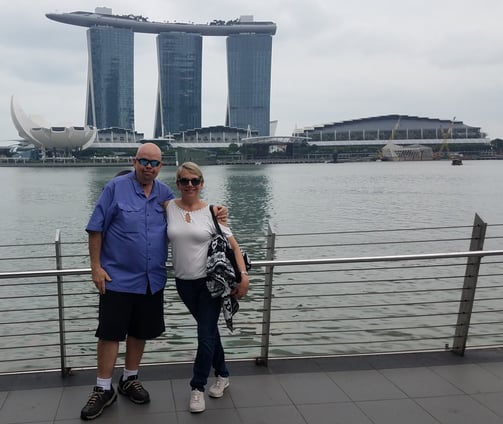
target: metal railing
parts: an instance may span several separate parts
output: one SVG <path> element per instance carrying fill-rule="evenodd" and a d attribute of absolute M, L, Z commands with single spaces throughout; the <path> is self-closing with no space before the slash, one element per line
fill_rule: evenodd
<path fill-rule="evenodd" d="M 463 355 L 466 349 L 503 346 L 503 259 L 501 224 L 489 225 L 476 215 L 473 225 L 464 226 L 327 232 L 323 233 L 276 234 L 270 226 L 267 235 L 250 237 L 250 243 L 239 237 L 242 246 L 248 249 L 252 257 L 251 288 L 236 317 L 234 334 L 221 330 L 228 360 L 251 359 L 262 365 L 272 358 L 307 357 L 448 350 Z M 86 242 L 63 243 L 58 230 L 55 243 L 0 246 L 0 277 L 0 374 L 60 369 L 64 376 L 75 369 L 96 367 L 95 336 L 98 296 L 90 280 L 90 269 L 81 265 L 88 263 Z M 165 294 L 166 333 L 147 345 L 143 364 L 191 362 L 195 354 L 196 340 L 195 324 L 178 297 L 170 275 Z"/>

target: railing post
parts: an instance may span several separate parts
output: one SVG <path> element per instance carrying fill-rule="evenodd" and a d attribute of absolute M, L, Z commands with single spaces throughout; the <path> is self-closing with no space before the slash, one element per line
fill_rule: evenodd
<path fill-rule="evenodd" d="M 272 289 L 273 281 L 273 265 L 269 265 L 265 267 L 265 282 L 264 289 L 263 312 L 262 327 L 261 350 L 261 356 L 256 359 L 256 364 L 267 366 L 268 362 L 269 346 L 269 341 L 271 322 Z M 269 222 L 268 227 L 266 255 L 266 260 L 274 260 L 275 250 L 275 239 L 276 235 L 273 231 Z"/>
<path fill-rule="evenodd" d="M 60 354 L 60 359 L 61 375 L 64 377 L 69 375 L 69 370 L 66 364 L 66 347 L 65 334 L 64 311 L 63 281 L 63 276 L 59 275 L 57 277 L 57 287 L 58 309 L 59 334 Z M 55 239 L 55 248 L 56 270 L 63 270 L 62 262 L 61 241 L 60 230 L 57 228 Z"/>
<path fill-rule="evenodd" d="M 463 288 L 460 301 L 458 316 L 453 343 L 452 352 L 464 357 L 468 335 L 476 288 L 482 256 L 477 257 L 468 257 L 465 273 Z M 475 215 L 469 251 L 483 250 L 487 226 L 487 224 L 480 218 L 478 214 Z"/>

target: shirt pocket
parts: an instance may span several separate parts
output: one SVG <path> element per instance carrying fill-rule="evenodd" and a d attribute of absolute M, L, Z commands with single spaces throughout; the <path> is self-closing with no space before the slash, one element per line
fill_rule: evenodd
<path fill-rule="evenodd" d="M 128 233 L 136 233 L 141 232 L 144 227 L 144 209 L 120 202 L 119 201 L 117 205 L 118 209 L 118 213 L 116 218 L 116 222 L 119 230 Z"/>
<path fill-rule="evenodd" d="M 150 225 L 154 225 L 156 227 L 160 227 L 164 228 L 166 227 L 167 219 L 167 212 L 163 205 L 159 204 L 155 204 L 153 208 L 153 218 Z"/>

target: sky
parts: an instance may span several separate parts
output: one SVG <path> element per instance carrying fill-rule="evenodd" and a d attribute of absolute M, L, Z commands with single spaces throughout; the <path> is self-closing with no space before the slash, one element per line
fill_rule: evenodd
<path fill-rule="evenodd" d="M 252 1 L 210 0 L 106 0 L 102 3 L 93 3 L 88 0 L 0 1 L 2 24 L 0 28 L 0 141 L 20 139 L 10 117 L 10 97 L 15 95 L 21 108 L 30 116 L 42 116 L 48 125 L 84 125 L 88 66 L 86 28 L 50 21 L 44 14 L 78 11 L 94 11 L 94 7 L 110 7 L 114 14 L 142 15 L 152 21 L 208 23 L 216 19 L 231 20 L 243 15 L 253 15 L 256 21 L 274 21 L 277 25 L 277 33 L 273 38 L 271 92 L 271 120 L 278 120 L 276 135 L 290 135 L 297 129 L 322 124 L 389 114 L 401 114 L 450 120 L 454 117 L 468 125 L 479 127 L 492 139 L 503 137 L 503 0 L 256 0 Z M 225 37 L 203 37 L 203 94 L 202 126 L 224 125 L 226 102 L 226 72 Z M 135 126 L 148 137 L 153 137 L 157 71 L 154 34 L 135 34 Z"/>

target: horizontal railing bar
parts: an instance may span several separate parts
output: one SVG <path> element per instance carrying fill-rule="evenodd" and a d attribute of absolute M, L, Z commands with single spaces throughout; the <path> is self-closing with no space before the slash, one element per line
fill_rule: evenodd
<path fill-rule="evenodd" d="M 360 246 L 389 245 L 396 244 L 407 244 L 430 243 L 448 242 L 455 241 L 463 241 L 470 240 L 469 236 L 464 238 L 435 239 L 419 240 L 386 240 L 377 242 L 375 241 L 370 242 L 348 243 L 337 243 L 315 244 L 288 246 L 277 245 L 276 248 L 280 248 L 285 250 L 289 250 L 303 248 L 330 247 L 337 247 Z"/>
<path fill-rule="evenodd" d="M 436 313 L 420 314 L 398 315 L 372 316 L 360 317 L 357 321 L 388 320 L 393 320 L 407 318 L 443 317 L 452 316 L 458 315 L 458 311 L 453 312 Z M 309 322 L 317 323 L 322 322 L 334 322 L 333 316 L 329 318 L 310 318 Z M 498 313 L 503 312 L 503 310 L 480 311 L 474 310 L 471 315 L 479 315 L 491 313 Z M 298 319 L 294 320 L 272 320 L 271 323 L 280 324 L 299 323 Z M 355 321 L 355 317 L 338 317 L 336 321 Z M 499 323 L 499 321 L 493 322 L 492 320 L 491 324 Z M 478 326 L 484 323 L 476 323 Z"/>
<path fill-rule="evenodd" d="M 54 344 L 35 345 L 24 345 L 20 346 L 4 347 L 5 346 L 0 347 L 0 351 L 7 350 L 17 349 L 21 349 L 47 347 L 59 347 L 59 343 L 52 343 Z"/>
<path fill-rule="evenodd" d="M 0 258 L 0 261 L 15 261 L 19 260 L 26 261 L 27 259 L 27 257 L 7 257 L 3 256 L 5 257 Z M 54 256 L 49 255 L 47 256 L 33 256 L 29 257 L 29 259 L 30 261 L 43 259 L 48 259 L 53 260 L 54 258 Z M 82 256 L 84 255 L 79 255 Z"/>
<path fill-rule="evenodd" d="M 383 303 L 365 304 L 342 305 L 334 306 L 330 306 L 322 308 L 324 310 L 340 309 L 357 308 L 362 308 L 385 307 L 408 306 L 423 306 L 427 305 L 448 304 L 458 304 L 460 300 L 441 300 L 439 301 L 417 302 Z M 271 308 L 271 311 L 277 312 L 282 311 L 296 311 L 300 310 L 305 311 L 320 310 L 321 308 L 312 306 L 314 307 L 305 307 L 283 308 Z"/>
<path fill-rule="evenodd" d="M 51 247 L 54 245 L 51 243 L 23 243 L 23 246 L 29 247 L 34 246 L 42 246 Z M 2 248 L 6 248 L 19 247 L 19 245 L 17 244 L 7 244 L 3 245 L 4 244 L 0 245 L 0 249 Z"/>
<path fill-rule="evenodd" d="M 46 331 L 46 332 L 39 333 L 41 332 L 33 333 L 24 333 L 8 334 L 4 334 L 0 335 L 0 339 L 3 338 L 13 338 L 30 336 L 49 335 L 59 334 L 59 332 L 57 331 Z M 69 331 L 66 332 L 69 333 Z"/>
<path fill-rule="evenodd" d="M 400 315 L 395 315 L 360 317 L 358 321 L 379 320 L 393 320 L 407 318 L 439 317 L 454 316 L 458 315 L 458 311 L 452 312 L 422 314 Z M 299 323 L 299 319 L 295 320 L 271 320 L 271 323 L 277 324 L 294 323 Z M 314 318 L 309 320 L 309 322 L 333 322 L 335 318 L 331 317 L 332 318 L 322 318 L 318 319 Z M 338 317 L 336 321 L 355 321 L 355 317 Z"/>
<path fill-rule="evenodd" d="M 421 290 L 411 290 L 389 291 L 382 291 L 374 290 L 370 292 L 358 292 L 336 293 L 326 293 L 314 295 L 307 295 L 303 294 L 295 295 L 288 295 L 282 294 L 281 299 L 307 299 L 305 300 L 314 299 L 332 297 L 346 297 L 350 296 L 354 297 L 361 296 L 390 295 L 417 294 L 425 293 L 446 292 L 461 292 L 462 288 L 456 288 L 435 289 Z M 418 304 L 422 304 L 426 303 L 429 304 L 434 302 L 427 301 L 429 302 L 421 302 Z M 483 298 L 481 299 L 479 298 L 478 300 L 488 300 Z M 408 305 L 415 305 L 415 303 L 407 304 Z"/>
<path fill-rule="evenodd" d="M 457 326 L 454 324 L 452 325 L 446 325 L 424 326 L 398 327 L 381 328 L 363 329 L 347 329 L 343 330 L 337 329 L 317 330 L 315 334 L 323 334 L 338 333 L 338 334 L 363 332 L 371 334 L 381 332 L 403 330 L 432 329 L 447 328 L 454 328 Z M 270 334 L 277 336 L 278 335 L 302 335 L 302 332 L 284 331 L 275 331 Z"/>
<path fill-rule="evenodd" d="M 450 340 L 456 336 L 449 335 L 449 336 L 428 337 L 414 338 L 403 338 L 383 339 L 352 341 L 338 341 L 337 344 L 340 345 L 362 345 L 376 343 L 380 343 L 384 344 L 388 343 L 405 342 L 415 341 L 438 340 L 444 340 L 447 338 Z M 272 348 L 285 347 L 295 347 L 318 346 L 333 346 L 333 342 L 329 343 L 313 342 L 307 343 L 299 343 L 291 344 L 285 343 L 279 344 L 271 343 L 270 346 Z"/>
<path fill-rule="evenodd" d="M 440 276 L 418 277 L 414 278 L 392 279 L 394 280 L 386 279 L 356 280 L 343 280 L 331 281 L 313 282 L 309 282 L 310 286 L 334 284 L 354 285 L 357 284 L 376 284 L 380 283 L 397 284 L 402 284 L 407 282 L 430 281 L 428 280 L 439 282 L 440 280 L 457 279 L 464 277 L 464 275 L 453 275 L 448 276 Z M 303 286 L 307 284 L 303 282 L 299 283 L 290 282 L 286 283 L 280 283 L 275 285 L 275 287 Z M 497 276 L 503 275 L 503 274 L 494 274 Z M 288 273 L 282 273 L 283 276 Z M 443 289 L 437 289 L 440 290 L 445 290 Z"/>
<path fill-rule="evenodd" d="M 463 226 L 453 226 L 437 227 L 405 228 L 363 230 L 336 231 L 326 232 L 314 232 L 306 234 L 307 233 L 284 233 L 275 235 L 277 238 L 295 236 L 327 235 L 353 234 L 364 233 L 374 233 L 385 232 L 389 233 L 392 232 L 413 231 L 436 230 L 446 230 L 466 228 L 473 228 L 473 225 L 467 225 Z M 491 224 L 490 227 L 495 226 L 501 224 Z"/>
<path fill-rule="evenodd" d="M 33 277 L 54 276 L 80 275 L 85 274 L 91 274 L 91 268 L 84 268 L 80 269 L 74 269 L 52 270 L 24 271 L 8 272 L 0 272 L 0 279 L 13 278 Z"/>
<path fill-rule="evenodd" d="M 7 300 L 28 299 L 33 298 L 39 299 L 43 299 L 56 298 L 59 296 L 55 293 L 53 294 L 39 294 L 35 296 L 33 295 L 26 295 L 10 296 L 6 296 L 2 297 L 2 299 Z"/>
<path fill-rule="evenodd" d="M 473 257 L 479 257 L 503 255 L 503 250 L 489 250 L 485 251 L 474 251 L 443 253 L 399 255 L 363 257 L 337 258 L 303 259 L 281 260 L 264 260 L 252 261 L 252 267 L 275 266 L 309 265 L 334 264 L 364 262 L 375 262 L 398 261 L 442 259 L 452 258 Z M 32 271 L 0 272 L 0 279 L 45 276 L 63 276 L 72 275 L 91 274 L 91 268 L 84 268 L 80 269 L 46 270 Z"/>
<path fill-rule="evenodd" d="M 21 362 L 38 360 L 48 360 L 59 359 L 59 356 L 50 355 L 52 356 L 42 357 L 37 357 L 17 358 L 12 358 L 4 359 L 1 361 L 7 363 L 12 362 Z M 4 376 L 5 373 L 0 374 Z M 16 372 L 17 375 L 20 372 Z M 45 367 L 43 370 L 46 371 Z"/>
<path fill-rule="evenodd" d="M 266 260 L 252 261 L 252 270 L 254 266 L 280 266 L 303 265 L 337 264 L 344 263 L 371 262 L 401 261 L 416 260 L 446 259 L 449 258 L 475 257 L 479 257 L 503 255 L 503 250 L 490 250 L 486 251 L 475 251 L 444 253 L 420 254 L 380 256 L 366 257 L 342 258 L 330 258 L 310 259 L 298 260 L 300 259 L 288 260 Z"/>
<path fill-rule="evenodd" d="M 373 267 L 351 268 L 325 269 L 315 270 L 311 270 L 303 272 L 298 270 L 290 271 L 280 271 L 282 275 L 290 274 L 315 273 L 334 272 L 341 273 L 351 271 L 385 271 L 390 270 L 403 269 L 403 266 L 382 266 L 378 267 Z M 428 265 L 408 265 L 407 269 L 437 268 L 456 267 L 461 267 L 467 265 L 464 263 L 459 262 L 455 263 L 442 264 Z M 498 264 L 503 262 L 484 262 L 484 264 Z"/>
<path fill-rule="evenodd" d="M 1 312 L 4 313 L 20 312 L 33 311 L 38 311 L 55 310 L 55 307 L 53 306 L 42 307 L 38 306 L 40 307 L 26 308 L 9 309 L 5 309 Z"/>

